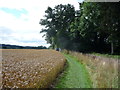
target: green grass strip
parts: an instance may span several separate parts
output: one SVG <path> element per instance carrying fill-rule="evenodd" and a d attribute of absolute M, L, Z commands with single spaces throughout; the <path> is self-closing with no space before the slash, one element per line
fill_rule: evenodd
<path fill-rule="evenodd" d="M 92 88 L 92 84 L 87 71 L 84 65 L 77 61 L 77 59 L 69 55 L 64 54 L 67 60 L 67 65 L 68 65 L 63 74 L 59 79 L 57 85 L 56 83 L 55 88 Z"/>

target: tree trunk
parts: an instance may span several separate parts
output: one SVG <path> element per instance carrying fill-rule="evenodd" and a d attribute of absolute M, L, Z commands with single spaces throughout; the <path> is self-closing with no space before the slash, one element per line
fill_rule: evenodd
<path fill-rule="evenodd" d="M 111 54 L 115 53 L 114 52 L 114 49 L 113 42 L 111 42 Z"/>

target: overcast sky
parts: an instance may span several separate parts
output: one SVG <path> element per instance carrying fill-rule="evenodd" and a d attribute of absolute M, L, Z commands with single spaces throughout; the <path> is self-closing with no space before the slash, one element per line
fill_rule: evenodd
<path fill-rule="evenodd" d="M 84 1 L 82 0 L 0 0 L 0 43 L 5 44 L 21 45 L 24 46 L 39 46 L 41 45 L 49 47 L 48 46 L 50 45 L 46 43 L 46 42 L 42 36 L 42 35 L 44 35 L 39 33 L 42 27 L 39 23 L 39 20 L 42 19 L 44 14 L 45 14 L 45 10 L 46 10 L 48 6 L 53 7 L 56 5 L 61 4 L 71 4 L 75 6 L 75 9 L 79 9 L 79 5 L 78 2 Z"/>

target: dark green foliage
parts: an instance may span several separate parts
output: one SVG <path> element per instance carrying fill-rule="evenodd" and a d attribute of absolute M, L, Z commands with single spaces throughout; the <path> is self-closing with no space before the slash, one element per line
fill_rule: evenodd
<path fill-rule="evenodd" d="M 52 47 L 55 48 L 62 47 L 60 48 L 66 49 L 70 49 L 70 47 L 68 46 L 70 43 L 70 36 L 69 36 L 71 32 L 70 33 L 70 29 L 69 27 L 72 21 L 73 23 L 75 16 L 75 11 L 73 6 L 69 4 L 67 5 L 63 5 L 61 4 L 56 6 L 53 9 L 50 7 L 49 6 L 45 12 L 46 13 L 45 15 L 45 19 L 41 19 L 40 22 L 40 24 L 45 26 L 45 29 L 42 29 L 41 33 L 42 32 L 47 32 L 45 36 L 46 36 L 46 41 L 51 44 Z"/>
<path fill-rule="evenodd" d="M 45 12 L 46 13 L 45 16 L 46 18 L 41 20 L 40 23 L 40 24 L 45 26 L 45 30 L 44 28 L 41 32 L 46 32 L 46 34 L 45 34 L 47 42 L 50 43 L 53 48 L 59 47 L 63 49 L 78 51 L 85 52 L 92 52 L 107 53 L 111 53 L 111 54 L 115 53 L 120 54 L 120 14 L 119 10 L 120 6 L 120 3 L 116 2 L 112 3 L 108 2 L 82 2 L 84 3 L 80 3 L 80 10 L 75 11 L 73 6 L 69 4 L 67 5 L 63 5 L 61 4 L 54 7 L 53 10 L 50 6 Z"/>

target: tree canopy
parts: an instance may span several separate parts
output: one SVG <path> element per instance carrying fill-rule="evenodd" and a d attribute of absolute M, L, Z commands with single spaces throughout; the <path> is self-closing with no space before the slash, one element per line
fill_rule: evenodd
<path fill-rule="evenodd" d="M 116 53 L 120 53 L 120 24 L 120 14 L 119 10 L 120 6 L 120 3 L 116 2 L 113 3 L 109 2 L 82 2 L 84 3 L 80 3 L 79 2 L 80 6 L 79 10 L 75 10 L 74 6 L 69 4 L 65 5 L 60 4 L 60 5 L 55 6 L 54 8 L 48 7 L 46 11 L 45 12 L 45 18 L 40 20 L 40 24 L 46 27 L 42 29 L 41 33 L 44 32 L 46 32 L 45 36 L 48 43 L 50 43 L 52 48 L 59 48 L 64 49 L 77 51 L 84 52 L 93 52 L 106 53 L 110 53 L 111 51 L 111 54 Z"/>

